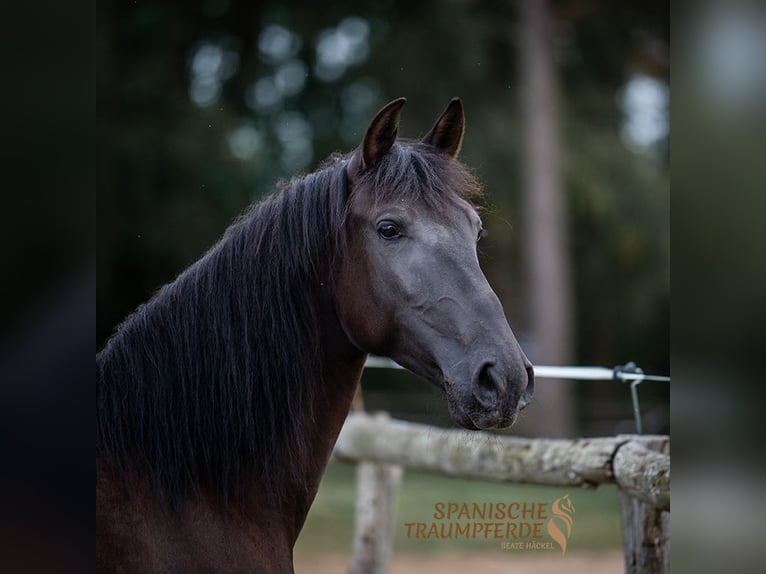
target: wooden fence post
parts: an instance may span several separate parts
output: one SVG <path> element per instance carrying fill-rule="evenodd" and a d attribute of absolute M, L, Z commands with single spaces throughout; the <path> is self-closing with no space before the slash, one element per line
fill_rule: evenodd
<path fill-rule="evenodd" d="M 388 565 L 393 549 L 394 521 L 398 492 L 402 474 L 402 466 L 375 463 L 363 461 L 357 464 L 356 480 L 357 484 L 357 493 L 351 574 L 385 574 L 388 570 Z"/>
<path fill-rule="evenodd" d="M 669 574 L 670 548 L 670 520 L 669 511 L 662 510 L 653 505 L 641 500 L 630 493 L 628 489 L 620 486 L 619 493 L 626 574 Z M 650 437 L 626 435 L 620 435 L 619 438 L 629 441 L 619 448 L 614 456 L 613 467 L 616 473 L 623 470 L 629 464 L 639 464 L 646 468 L 631 468 L 633 476 L 650 476 L 654 474 L 652 466 L 658 457 L 651 457 L 651 451 L 669 455 L 669 437 Z M 626 456 L 628 450 L 633 455 L 638 448 L 648 450 L 647 456 L 637 460 L 635 456 Z M 634 438 L 641 442 L 631 442 Z M 669 480 L 669 476 L 660 478 Z"/>

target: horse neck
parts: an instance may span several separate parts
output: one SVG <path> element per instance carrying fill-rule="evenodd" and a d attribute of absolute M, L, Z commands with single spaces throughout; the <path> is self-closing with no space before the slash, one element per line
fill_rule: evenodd
<path fill-rule="evenodd" d="M 367 355 L 350 342 L 338 320 L 332 298 L 323 296 L 320 308 L 322 331 L 320 336 L 323 368 L 321 374 L 308 384 L 321 385 L 321 389 L 313 394 L 313 420 L 305 427 L 311 431 L 310 457 L 302 461 L 287 461 L 286 464 L 297 465 L 306 481 L 292 489 L 293 495 L 280 510 L 286 521 L 285 527 L 293 544 L 297 538 L 317 491 L 339 433 L 344 423 L 359 383 Z"/>

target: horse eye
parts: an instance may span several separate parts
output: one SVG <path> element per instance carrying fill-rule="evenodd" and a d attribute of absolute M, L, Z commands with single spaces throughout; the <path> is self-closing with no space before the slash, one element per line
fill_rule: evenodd
<path fill-rule="evenodd" d="M 378 232 L 383 238 L 388 239 L 392 239 L 400 236 L 400 230 L 398 226 L 394 223 L 389 221 L 383 221 L 378 226 Z"/>
<path fill-rule="evenodd" d="M 486 237 L 487 237 L 488 233 L 487 229 L 481 228 L 479 231 L 478 235 L 477 240 L 478 241 Z"/>

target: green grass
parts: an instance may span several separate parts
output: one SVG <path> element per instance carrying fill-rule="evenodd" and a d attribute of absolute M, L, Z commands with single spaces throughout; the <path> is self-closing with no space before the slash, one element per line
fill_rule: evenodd
<path fill-rule="evenodd" d="M 595 490 L 506 484 L 460 479 L 413 471 L 405 471 L 399 494 L 395 522 L 395 552 L 400 553 L 429 553 L 451 551 L 474 551 L 499 550 L 499 540 L 424 540 L 408 539 L 404 524 L 408 522 L 432 522 L 435 502 L 475 503 L 488 502 L 550 502 L 568 493 L 576 510 L 573 519 L 572 534 L 568 543 L 570 550 L 604 550 L 620 548 L 621 540 L 618 498 L 615 486 L 602 486 Z M 355 494 L 355 465 L 331 464 L 328 468 L 296 548 L 296 553 L 305 555 L 328 552 L 350 553 L 353 530 Z"/>

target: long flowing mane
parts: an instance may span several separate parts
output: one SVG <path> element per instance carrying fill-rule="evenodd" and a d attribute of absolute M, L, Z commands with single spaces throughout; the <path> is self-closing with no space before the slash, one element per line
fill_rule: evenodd
<path fill-rule="evenodd" d="M 321 374 L 317 284 L 329 275 L 333 260 L 342 250 L 347 195 L 346 156 L 335 156 L 316 172 L 284 183 L 278 192 L 254 206 L 228 229 L 223 238 L 204 256 L 127 317 L 97 356 L 97 416 L 96 449 L 118 479 L 137 474 L 147 475 L 150 493 L 177 508 L 189 494 L 204 490 L 223 503 L 244 499 L 255 481 L 276 497 L 282 497 L 289 484 L 303 484 L 292 461 L 306 459 L 314 393 L 321 392 L 321 384 L 308 384 Z M 393 192 L 435 204 L 447 194 L 472 198 L 480 192 L 477 182 L 459 165 L 428 145 L 398 144 L 359 183 L 379 196 Z"/>
<path fill-rule="evenodd" d="M 124 321 L 97 357 L 97 452 L 106 456 L 118 476 L 141 470 L 148 474 L 152 491 L 174 506 L 193 490 L 206 486 L 219 500 L 242 499 L 254 479 L 278 494 L 291 478 L 289 460 L 299 460 L 305 455 L 306 435 L 302 426 L 312 405 L 310 393 L 315 386 L 305 383 L 321 373 L 314 278 L 328 267 L 344 215 L 346 182 L 342 162 L 336 160 L 314 173 L 282 185 L 280 191 L 254 206 L 229 228 L 222 239 L 206 254 Z"/>

